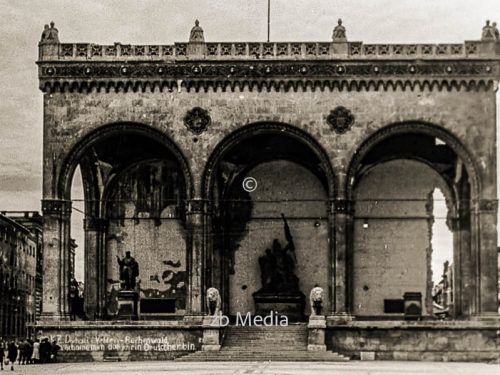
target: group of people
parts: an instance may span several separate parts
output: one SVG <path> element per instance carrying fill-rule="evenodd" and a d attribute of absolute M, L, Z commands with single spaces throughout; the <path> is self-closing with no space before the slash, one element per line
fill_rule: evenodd
<path fill-rule="evenodd" d="M 4 371 L 4 363 L 6 366 L 10 365 L 10 369 L 14 371 L 14 366 L 16 362 L 20 365 L 56 362 L 58 352 L 61 348 L 55 340 L 51 343 L 47 337 L 46 337 L 41 340 L 36 340 L 26 339 L 16 342 L 15 341 L 5 342 L 0 338 L 0 369 Z"/>

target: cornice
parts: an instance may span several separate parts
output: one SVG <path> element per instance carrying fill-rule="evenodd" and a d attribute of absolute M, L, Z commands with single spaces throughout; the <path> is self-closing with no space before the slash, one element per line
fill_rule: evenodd
<path fill-rule="evenodd" d="M 180 61 L 109 61 L 39 61 L 40 89 L 45 92 L 85 92 L 94 90 L 107 92 L 120 91 L 173 91 L 177 90 L 198 91 L 241 91 L 246 90 L 271 91 L 336 90 L 358 91 L 365 90 L 384 91 L 397 89 L 408 90 L 488 90 L 494 87 L 500 73 L 500 62 L 494 59 L 488 60 L 459 59 L 455 60 L 360 60 L 328 60 L 232 61 L 206 61 L 202 60 Z"/>

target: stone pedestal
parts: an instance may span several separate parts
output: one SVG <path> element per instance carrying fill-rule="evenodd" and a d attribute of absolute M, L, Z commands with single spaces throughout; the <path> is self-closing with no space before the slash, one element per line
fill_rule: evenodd
<path fill-rule="evenodd" d="M 220 325 L 218 321 L 212 316 L 206 316 L 203 320 L 203 325 L 202 323 L 203 331 L 203 336 L 202 351 L 219 351 L 221 347 L 220 340 Z"/>
<path fill-rule="evenodd" d="M 265 293 L 255 292 L 253 296 L 256 310 L 254 314 L 263 316 L 268 315 L 273 311 L 278 314 L 287 316 L 289 321 L 302 321 L 304 317 L 305 298 L 304 294 L 300 292 L 287 294 Z"/>
<path fill-rule="evenodd" d="M 307 351 L 326 351 L 325 339 L 326 321 L 325 316 L 312 316 L 309 318 L 308 329 L 308 342 Z"/>
<path fill-rule="evenodd" d="M 137 312 L 138 310 L 137 305 L 138 307 L 138 293 L 134 291 L 123 290 L 118 293 L 118 312 L 116 318 L 122 320 L 137 320 L 138 316 Z"/>

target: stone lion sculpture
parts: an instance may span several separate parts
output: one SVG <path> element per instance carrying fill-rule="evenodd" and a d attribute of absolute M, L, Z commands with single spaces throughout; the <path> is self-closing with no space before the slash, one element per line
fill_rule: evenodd
<path fill-rule="evenodd" d="M 207 297 L 206 295 L 208 310 L 209 308 L 209 314 L 213 316 L 219 314 L 221 306 L 221 298 L 219 292 L 216 288 L 210 287 L 207 291 Z"/>
<path fill-rule="evenodd" d="M 311 290 L 310 294 L 311 316 L 321 315 L 322 306 L 323 300 L 323 290 L 320 286 L 316 286 Z"/>

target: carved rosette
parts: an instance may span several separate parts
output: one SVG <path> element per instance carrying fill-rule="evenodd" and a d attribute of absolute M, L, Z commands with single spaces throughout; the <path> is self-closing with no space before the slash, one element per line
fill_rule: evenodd
<path fill-rule="evenodd" d="M 194 133 L 198 135 L 202 133 L 207 129 L 211 122 L 211 118 L 207 111 L 199 107 L 194 107 L 193 109 L 189 110 L 184 118 L 184 123 L 189 130 Z"/>
<path fill-rule="evenodd" d="M 339 106 L 332 110 L 326 119 L 332 130 L 333 130 L 338 134 L 344 134 L 350 129 L 354 122 L 354 117 L 349 110 L 342 106 Z"/>

